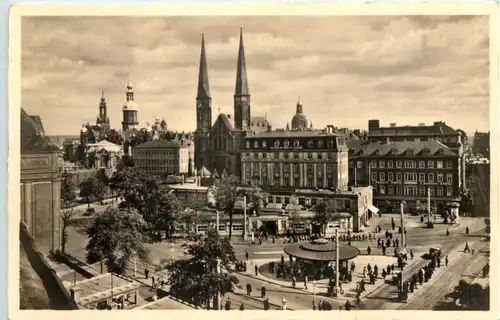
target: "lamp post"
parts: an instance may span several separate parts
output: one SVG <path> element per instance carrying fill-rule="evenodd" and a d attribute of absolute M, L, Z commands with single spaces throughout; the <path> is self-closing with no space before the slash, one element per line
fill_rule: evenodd
<path fill-rule="evenodd" d="M 339 292 L 339 245 L 338 230 L 338 226 L 335 230 L 335 244 L 336 248 L 335 253 L 335 296 L 338 296 Z"/>
<path fill-rule="evenodd" d="M 247 234 L 247 210 L 246 199 L 246 195 L 244 195 L 243 200 L 243 204 L 244 222 L 244 240 L 246 241 L 248 239 Z"/>
<path fill-rule="evenodd" d="M 313 278 L 313 303 L 315 306 L 315 292 L 316 284 L 316 280 L 317 279 Z"/>
<path fill-rule="evenodd" d="M 431 191 L 430 186 L 427 190 L 427 201 L 428 213 L 427 217 L 428 221 L 426 222 L 430 223 L 430 216 L 431 210 L 430 191 Z"/>
<path fill-rule="evenodd" d="M 401 251 L 404 255 L 406 252 L 406 239 L 405 235 L 404 218 L 404 201 L 402 201 L 400 205 L 400 214 L 401 232 L 401 246 L 400 244 Z"/>

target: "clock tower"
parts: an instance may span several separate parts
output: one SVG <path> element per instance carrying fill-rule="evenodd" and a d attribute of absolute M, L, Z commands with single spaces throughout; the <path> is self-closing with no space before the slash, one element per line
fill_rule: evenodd
<path fill-rule="evenodd" d="M 196 103 L 196 130 L 194 134 L 195 142 L 195 166 L 197 170 L 201 170 L 201 168 L 209 163 L 209 135 L 212 125 L 212 118 L 211 101 L 206 54 L 205 49 L 204 35 L 202 33 L 199 75 Z"/>

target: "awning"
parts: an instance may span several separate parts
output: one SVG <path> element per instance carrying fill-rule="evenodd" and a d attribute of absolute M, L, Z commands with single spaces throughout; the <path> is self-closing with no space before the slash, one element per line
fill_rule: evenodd
<path fill-rule="evenodd" d="M 374 206 L 373 205 L 369 205 L 368 208 L 372 213 L 377 214 L 380 210 Z"/>

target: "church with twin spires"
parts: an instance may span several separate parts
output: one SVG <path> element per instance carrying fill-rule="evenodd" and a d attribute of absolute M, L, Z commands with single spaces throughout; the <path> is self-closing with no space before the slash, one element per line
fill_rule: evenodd
<path fill-rule="evenodd" d="M 237 63 L 235 91 L 233 98 L 234 114 L 219 113 L 216 120 L 212 123 L 212 98 L 210 92 L 207 57 L 205 47 L 205 39 L 202 33 L 198 86 L 196 101 L 196 129 L 194 133 L 195 145 L 195 167 L 199 175 L 209 175 L 215 178 L 233 175 L 239 177 L 241 176 L 241 165 L 240 154 L 244 146 L 244 138 L 250 135 L 271 130 L 271 126 L 265 117 L 251 117 L 251 98 L 247 76 L 246 64 L 242 29 L 240 29 L 240 39 Z"/>

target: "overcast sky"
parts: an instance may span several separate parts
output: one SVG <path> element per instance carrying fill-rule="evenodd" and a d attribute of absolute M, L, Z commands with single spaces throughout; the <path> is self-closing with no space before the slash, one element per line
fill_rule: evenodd
<path fill-rule="evenodd" d="M 224 113 L 233 113 L 233 102 L 239 34 L 239 27 L 243 28 L 252 111 L 252 116 L 267 116 L 275 128 L 283 128 L 293 117 L 297 100 L 300 95 L 308 119 L 317 127 L 333 124 L 338 127 L 366 128 L 368 119 L 380 119 L 382 123 L 415 124 L 443 120 L 452 126 L 470 132 L 489 129 L 489 105 L 488 18 L 467 16 L 317 17 L 219 17 L 168 17 L 164 18 L 100 17 L 24 17 L 22 24 L 22 104 L 28 113 L 41 115 L 47 134 L 76 134 L 84 121 L 95 123 L 101 91 L 105 92 L 112 127 L 120 128 L 130 63 L 141 127 L 156 117 L 165 118 L 170 128 L 176 130 L 194 130 L 197 85 L 201 32 L 205 35 L 214 122 L 219 109 Z"/>

